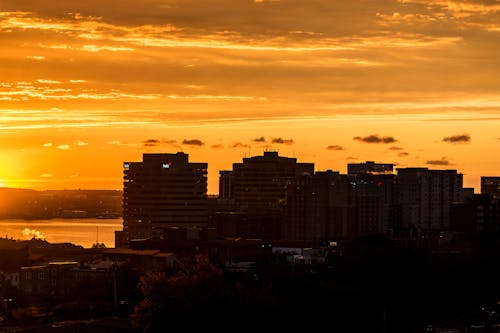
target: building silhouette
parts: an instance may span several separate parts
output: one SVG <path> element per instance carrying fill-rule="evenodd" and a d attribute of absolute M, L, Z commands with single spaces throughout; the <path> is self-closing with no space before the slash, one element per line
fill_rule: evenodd
<path fill-rule="evenodd" d="M 399 203 L 401 206 L 401 217 L 402 227 L 410 230 L 414 229 L 422 231 L 442 231 L 449 230 L 450 224 L 450 207 L 452 203 L 463 202 L 463 175 L 454 170 L 430 170 L 427 168 L 398 168 L 398 191 Z"/>
<path fill-rule="evenodd" d="M 123 217 L 124 225 L 123 232 L 117 234 L 117 243 L 126 245 L 127 241 L 162 236 L 171 228 L 206 228 L 208 223 L 207 182 L 207 163 L 189 163 L 187 154 L 180 152 L 175 154 L 143 154 L 143 162 L 124 162 Z"/>
<path fill-rule="evenodd" d="M 397 227 L 397 212 L 398 208 L 397 187 L 396 176 L 393 174 L 360 173 L 360 174 L 349 174 L 350 196 L 350 201 L 354 207 L 357 232 L 358 236 L 373 234 L 391 234 Z"/>
<path fill-rule="evenodd" d="M 494 197 L 499 198 L 500 198 L 500 177 L 496 177 L 484 176 L 482 177 L 481 178 L 481 194 L 488 194 Z"/>
<path fill-rule="evenodd" d="M 451 206 L 451 223 L 450 228 L 452 231 L 466 233 L 470 235 L 476 234 L 491 237 L 497 237 L 500 233 L 500 198 L 487 194 L 474 194 L 472 197 L 468 198 L 462 203 L 456 203 Z"/>
<path fill-rule="evenodd" d="M 219 172 L 219 198 L 222 199 L 227 200 L 231 200 L 233 196 L 233 172 L 228 170 L 222 170 L 220 171 Z"/>
<path fill-rule="evenodd" d="M 463 203 L 464 193 L 462 175 L 455 170 L 430 170 L 426 168 L 397 168 L 397 174 L 393 174 L 393 164 L 369 162 L 348 165 L 348 175 L 330 170 L 315 172 L 313 163 L 298 163 L 295 158 L 280 156 L 277 151 L 267 150 L 263 155 L 243 158 L 242 162 L 234 163 L 232 170 L 220 170 L 219 175 L 219 197 L 207 198 L 207 163 L 190 163 L 187 154 L 143 154 L 143 162 L 124 162 L 123 212 L 124 230 L 116 233 L 116 247 L 128 247 L 131 240 L 163 237 L 168 240 L 193 239 L 208 227 L 219 237 L 273 240 L 283 240 L 325 242 L 341 239 L 350 239 L 361 236 L 379 234 L 414 237 L 420 233 L 437 232 L 450 230 L 450 209 L 452 204 Z M 494 184 L 488 188 L 494 190 L 496 177 L 482 177 L 485 184 Z"/>
<path fill-rule="evenodd" d="M 238 232 L 240 236 L 248 238 L 279 239 L 283 238 L 283 225 L 287 194 L 287 189 L 290 184 L 294 183 L 297 177 L 314 174 L 314 163 L 297 163 L 297 159 L 280 156 L 277 151 L 265 151 L 262 156 L 256 156 L 243 159 L 242 163 L 233 163 L 233 171 L 221 171 L 221 183 L 220 187 L 233 189 L 229 196 L 224 191 L 223 198 L 233 200 L 235 210 L 245 214 L 230 215 L 232 219 L 236 216 L 241 221 Z M 232 186 L 226 186 L 228 181 L 232 182 Z"/>
<path fill-rule="evenodd" d="M 349 192 L 349 180 L 347 176 L 331 170 L 326 170 L 311 175 L 307 174 L 297 178 L 287 189 L 286 212 L 284 227 L 284 236 L 286 240 L 317 241 L 324 241 L 342 238 L 347 238 L 356 233 L 354 216 L 354 208 L 350 201 Z"/>

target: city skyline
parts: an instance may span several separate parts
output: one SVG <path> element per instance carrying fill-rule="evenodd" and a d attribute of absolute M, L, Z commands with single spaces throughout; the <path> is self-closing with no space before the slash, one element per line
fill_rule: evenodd
<path fill-rule="evenodd" d="M 331 169 L 346 173 L 347 164 L 364 162 L 393 163 L 397 167 L 427 167 L 431 169 L 455 169 L 464 174 L 464 186 L 480 189 L 480 176 L 499 176 L 500 160 L 493 152 L 500 148 L 499 126 L 500 120 L 499 4 L 495 1 L 414 0 L 345 2 L 341 1 L 270 0 L 226 1 L 133 0 L 117 5 L 94 1 L 63 3 L 51 0 L 7 1 L 0 3 L 0 23 L 2 75 L 0 79 L 0 186 L 42 189 L 86 188 L 101 189 L 122 189 L 122 161 L 139 160 L 143 153 L 186 152 L 193 160 L 208 163 L 208 193 L 218 193 L 218 171 L 230 169 L 245 157 L 259 155 L 266 149 L 278 149 L 280 155 L 315 164 L 316 171 Z"/>

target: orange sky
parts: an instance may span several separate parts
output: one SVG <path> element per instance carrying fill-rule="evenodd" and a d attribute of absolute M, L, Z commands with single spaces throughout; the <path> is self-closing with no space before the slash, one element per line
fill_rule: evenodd
<path fill-rule="evenodd" d="M 316 164 L 316 170 L 334 169 L 345 173 L 347 163 L 369 161 L 396 163 L 399 167 L 423 166 L 435 169 L 456 169 L 464 174 L 464 185 L 478 187 L 480 175 L 500 176 L 500 1 L 412 0 L 379 1 L 302 0 L 147 0 L 107 1 L 1 0 L 0 8 L 0 186 L 46 189 L 83 188 L 122 189 L 122 161 L 140 161 L 144 152 L 187 152 L 192 162 L 209 162 L 209 193 L 217 193 L 219 169 L 230 169 L 245 156 L 261 155 L 264 148 L 279 149 L 280 154 Z"/>

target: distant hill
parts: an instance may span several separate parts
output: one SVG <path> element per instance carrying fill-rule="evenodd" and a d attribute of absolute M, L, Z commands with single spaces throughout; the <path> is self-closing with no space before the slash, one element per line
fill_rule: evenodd
<path fill-rule="evenodd" d="M 0 219 L 12 218 L 37 219 L 68 217 L 94 217 L 106 215 L 109 216 L 121 216 L 122 208 L 122 191 L 114 190 L 50 190 L 40 191 L 29 189 L 7 188 L 0 188 Z"/>

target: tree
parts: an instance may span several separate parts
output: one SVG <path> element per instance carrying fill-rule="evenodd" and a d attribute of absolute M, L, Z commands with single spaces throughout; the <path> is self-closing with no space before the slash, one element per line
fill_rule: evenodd
<path fill-rule="evenodd" d="M 103 243 L 99 243 L 97 242 L 93 244 L 92 247 L 94 249 L 102 249 L 106 248 L 106 245 Z"/>
<path fill-rule="evenodd" d="M 163 272 L 149 273 L 141 277 L 139 285 L 144 298 L 136 307 L 133 316 L 134 323 L 145 333 L 163 332 L 166 326 L 178 323 L 187 319 L 191 320 L 209 319 L 214 312 L 222 307 L 224 295 L 223 271 L 211 264 L 206 256 L 198 255 L 191 259 L 180 262 L 178 270 L 169 276 Z"/>

